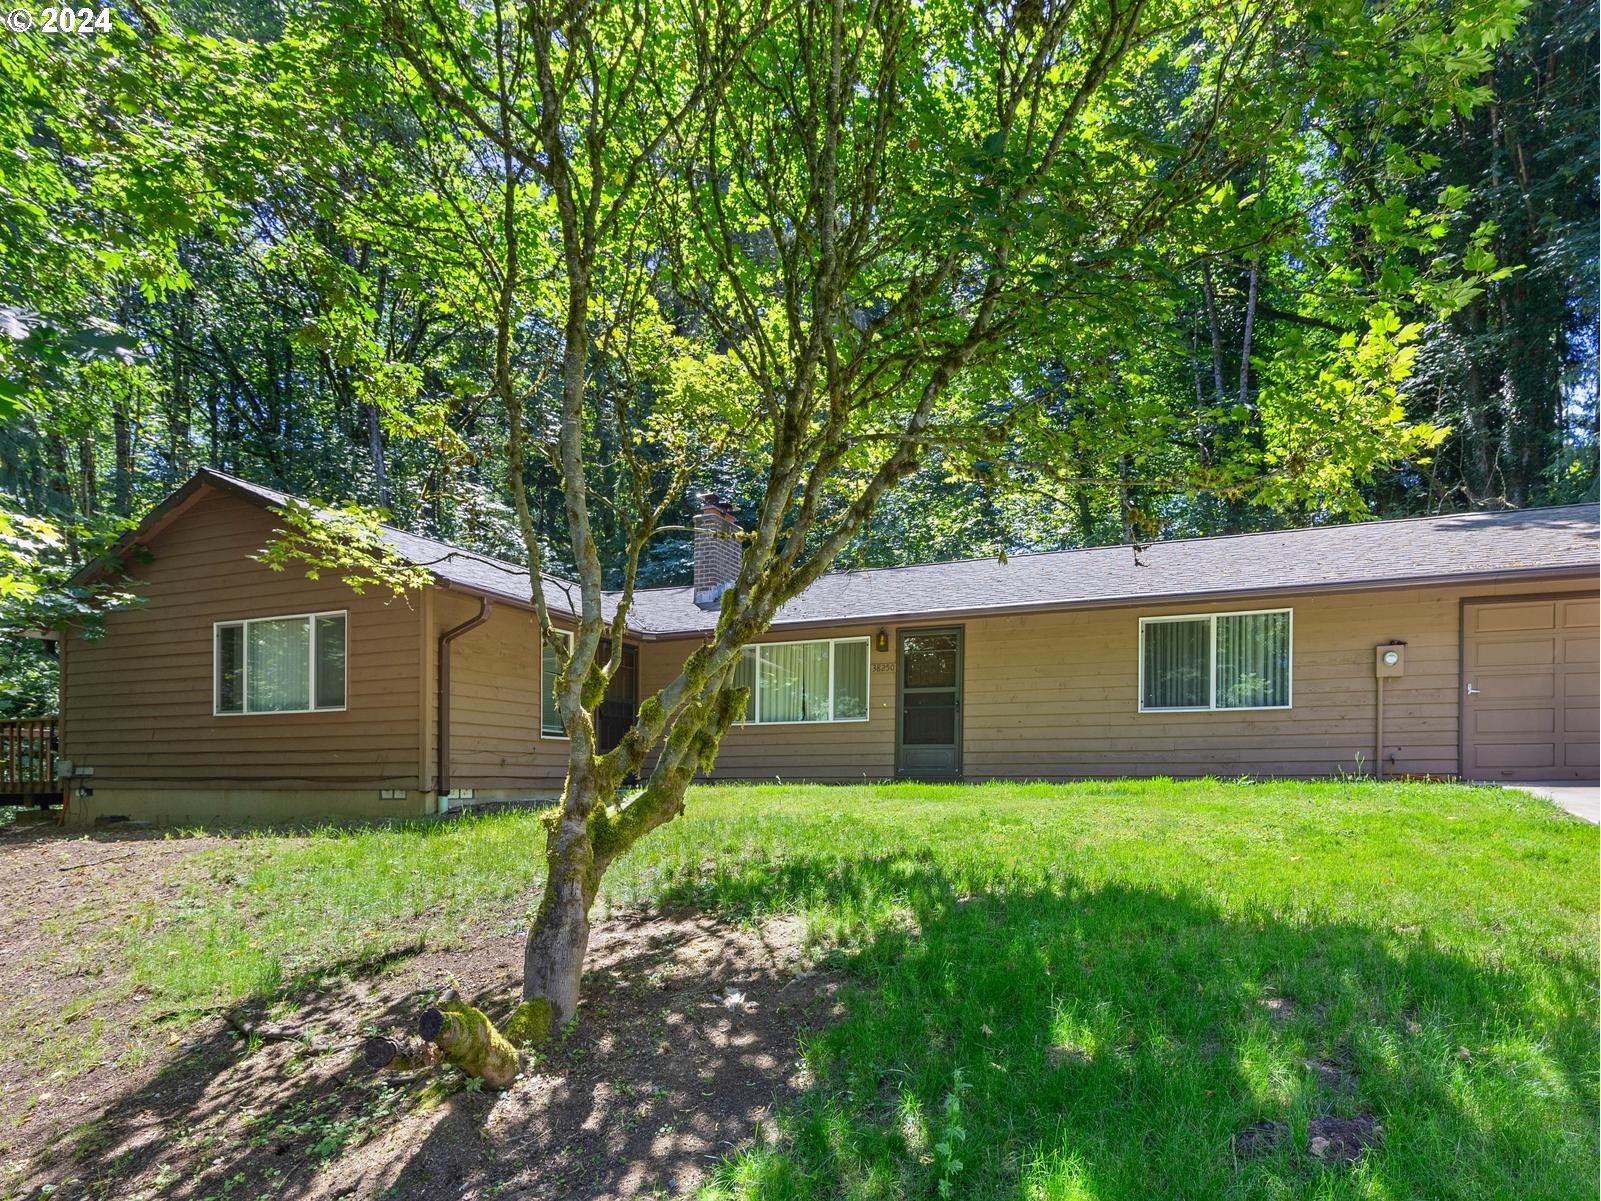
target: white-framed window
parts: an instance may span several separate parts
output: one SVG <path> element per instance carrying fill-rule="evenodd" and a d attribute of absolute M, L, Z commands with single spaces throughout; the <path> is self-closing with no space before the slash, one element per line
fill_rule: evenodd
<path fill-rule="evenodd" d="M 543 737 L 565 739 L 567 735 L 561 721 L 556 701 L 556 679 L 561 667 L 556 653 L 542 641 L 541 646 L 541 703 L 540 732 Z M 557 634 L 564 639 L 570 656 L 573 640 L 571 632 L 556 630 Z"/>
<path fill-rule="evenodd" d="M 780 724 L 867 721 L 869 712 L 869 638 L 850 638 L 761 644 L 745 647 L 735 673 L 735 685 L 751 689 L 742 724 Z"/>
<path fill-rule="evenodd" d="M 1139 624 L 1139 711 L 1146 712 L 1291 708 L 1292 609 L 1281 609 L 1141 618 Z"/>
<path fill-rule="evenodd" d="M 344 710 L 346 706 L 347 616 L 345 610 L 214 623 L 214 716 Z"/>

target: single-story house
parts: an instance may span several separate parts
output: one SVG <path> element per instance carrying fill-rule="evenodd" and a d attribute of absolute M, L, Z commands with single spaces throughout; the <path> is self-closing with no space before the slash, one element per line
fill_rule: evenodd
<path fill-rule="evenodd" d="M 1036 779 L 1170 775 L 1322 777 L 1340 773 L 1506 780 L 1597 778 L 1598 507 L 1589 505 L 1474 513 L 1124 546 L 829 574 L 785 608 L 739 669 L 753 693 L 747 719 L 728 733 L 712 775 L 721 780 Z M 431 814 L 457 801 L 554 796 L 565 761 L 522 567 L 391 528 L 383 535 L 394 552 L 428 569 L 432 583 L 402 597 L 267 568 L 252 557 L 272 536 L 286 495 L 203 469 L 143 521 L 128 566 L 143 603 L 109 615 L 103 637 L 62 639 L 59 759 L 72 821 L 115 816 L 177 822 Z M 732 519 L 714 503 L 696 519 L 696 585 L 642 590 L 629 617 L 626 661 L 600 714 L 601 738 L 612 742 L 716 622 L 716 597 L 737 558 L 720 534 Z M 571 621 L 574 586 L 550 576 L 546 588 L 558 624 Z"/>

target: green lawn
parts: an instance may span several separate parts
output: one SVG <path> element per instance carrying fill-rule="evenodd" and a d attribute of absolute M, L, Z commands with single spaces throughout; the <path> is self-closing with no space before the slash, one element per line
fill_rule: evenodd
<path fill-rule="evenodd" d="M 715 1194 L 728 1197 L 1319 1198 L 1585 1198 L 1597 1195 L 1597 830 L 1517 793 L 1431 785 L 1177 783 L 1161 781 L 1061 786 L 718 787 L 694 792 L 687 817 L 655 835 L 614 869 L 606 900 L 692 906 L 739 918 L 798 912 L 855 976 L 843 1019 L 810 1038 L 804 1050 L 814 1085 L 757 1148 L 724 1165 Z M 174 1007 L 280 992 L 323 966 L 359 962 L 423 928 L 442 936 L 469 915 L 510 922 L 524 913 L 542 830 L 530 814 L 442 824 L 246 840 L 201 858 L 183 908 L 132 934 L 126 951 L 154 1006 Z M 1300 1151 L 1308 1118 L 1371 1113 L 1384 1125 L 1383 1143 L 1356 1167 L 1326 1168 Z M 1288 1122 L 1292 1136 L 1271 1153 L 1236 1163 L 1230 1135 L 1268 1119 Z"/>

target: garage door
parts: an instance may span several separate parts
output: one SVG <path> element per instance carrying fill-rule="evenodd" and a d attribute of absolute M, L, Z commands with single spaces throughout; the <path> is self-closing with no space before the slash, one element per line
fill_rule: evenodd
<path fill-rule="evenodd" d="M 1468 604 L 1464 607 L 1463 686 L 1463 775 L 1478 780 L 1595 780 L 1598 773 L 1598 603 L 1595 598 L 1557 599 Z"/>

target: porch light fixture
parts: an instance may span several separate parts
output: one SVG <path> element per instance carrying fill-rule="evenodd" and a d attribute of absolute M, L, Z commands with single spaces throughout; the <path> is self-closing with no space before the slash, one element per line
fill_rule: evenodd
<path fill-rule="evenodd" d="M 886 628 L 880 627 L 876 633 L 874 640 L 874 644 L 875 650 L 879 653 L 887 653 L 890 648 L 889 636 Z"/>

